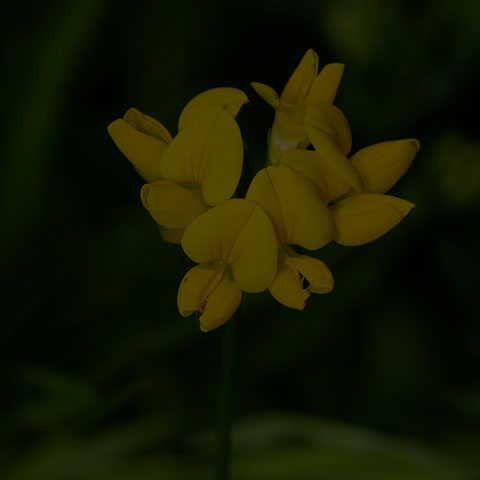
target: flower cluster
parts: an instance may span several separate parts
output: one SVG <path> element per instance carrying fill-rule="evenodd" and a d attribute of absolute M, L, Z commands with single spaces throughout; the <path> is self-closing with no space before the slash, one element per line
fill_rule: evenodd
<path fill-rule="evenodd" d="M 310 48 L 291 76 L 280 96 L 268 85 L 252 82 L 252 87 L 275 111 L 274 121 L 269 134 L 268 165 L 255 175 L 244 198 L 234 198 L 242 170 L 243 144 L 240 129 L 235 119 L 240 109 L 249 100 L 243 92 L 234 88 L 216 88 L 199 94 L 186 105 L 178 120 L 178 134 L 174 138 L 160 122 L 132 108 L 123 117 L 110 124 L 108 130 L 115 144 L 147 182 L 141 189 L 142 203 L 156 222 L 165 241 L 180 244 L 188 257 L 198 264 L 185 274 L 179 288 L 177 301 L 180 314 L 185 317 L 197 312 L 202 331 L 209 331 L 225 323 L 237 310 L 244 292 L 256 293 L 268 289 L 276 300 L 288 307 L 303 310 L 314 293 L 327 293 L 333 289 L 333 275 L 320 259 L 296 253 L 294 245 L 314 251 L 333 241 L 348 246 L 365 244 L 385 234 L 401 221 L 415 205 L 408 201 L 385 194 L 408 169 L 419 148 L 416 138 L 384 142 L 361 149 L 348 158 L 352 142 L 349 125 L 343 113 L 333 104 L 343 73 L 343 64 L 328 64 L 318 74 L 318 56 Z"/>

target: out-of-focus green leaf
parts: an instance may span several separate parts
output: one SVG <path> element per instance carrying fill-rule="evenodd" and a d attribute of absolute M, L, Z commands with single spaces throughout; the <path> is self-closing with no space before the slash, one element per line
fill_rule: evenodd
<path fill-rule="evenodd" d="M 78 61 L 91 45 L 92 33 L 96 30 L 109 0 L 76 0 L 67 2 L 46 2 L 46 8 L 50 7 L 50 14 L 47 22 L 39 27 L 38 36 L 8 46 L 14 51 L 10 55 L 10 63 L 2 67 L 17 79 L 16 90 L 8 93 L 9 108 L 8 121 L 2 134 L 3 141 L 0 150 L 2 162 L 0 197 L 0 210 L 4 227 L 2 255 L 8 254 L 13 244 L 36 228 L 43 212 L 45 198 L 51 181 L 51 160 L 57 152 L 55 136 L 65 112 L 65 104 L 73 74 L 79 74 Z"/>

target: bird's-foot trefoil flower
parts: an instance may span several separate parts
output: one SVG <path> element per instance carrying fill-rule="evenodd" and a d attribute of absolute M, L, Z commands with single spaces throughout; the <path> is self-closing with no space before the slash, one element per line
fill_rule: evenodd
<path fill-rule="evenodd" d="M 199 94 L 186 105 L 180 116 L 178 124 L 179 132 L 173 139 L 165 128 L 157 121 L 133 109 L 129 110 L 123 119 L 117 120 L 109 126 L 109 133 L 119 148 L 133 164 L 137 170 L 149 183 L 142 188 L 141 195 L 142 203 L 158 224 L 163 238 L 168 242 L 179 243 L 183 232 L 192 220 L 209 208 L 231 198 L 236 189 L 241 174 L 243 159 L 243 145 L 240 130 L 234 119 L 242 105 L 248 101 L 246 95 L 240 90 L 232 88 L 217 88 Z"/>
<path fill-rule="evenodd" d="M 329 207 L 335 224 L 334 239 L 337 243 L 348 246 L 360 245 L 373 241 L 388 232 L 402 220 L 414 206 L 411 202 L 389 195 L 385 195 L 408 169 L 419 149 L 419 142 L 415 139 L 384 142 L 367 147 L 354 154 L 349 161 L 361 178 L 365 190 L 361 193 L 357 192 L 341 177 L 332 168 L 325 155 L 317 151 L 301 150 L 290 150 L 283 155 L 279 165 L 287 165 L 298 173 L 311 180 L 318 189 L 325 205 Z"/>
<path fill-rule="evenodd" d="M 196 311 L 199 316 L 202 331 L 208 331 L 219 326 L 227 321 L 239 306 L 243 291 L 253 293 L 264 291 L 271 285 L 275 277 L 277 268 L 277 242 L 271 221 L 260 205 L 252 201 L 244 199 L 232 199 L 207 211 L 195 219 L 186 229 L 182 237 L 182 246 L 184 251 L 191 259 L 199 264 L 187 273 L 181 283 L 178 294 L 178 307 L 182 316 L 188 316 Z"/>
<path fill-rule="evenodd" d="M 276 276 L 269 289 L 275 299 L 286 306 L 301 310 L 309 303 L 311 293 L 327 293 L 333 289 L 333 277 L 327 266 L 317 258 L 297 254 L 290 245 L 298 245 L 310 250 L 315 250 L 329 243 L 333 238 L 335 228 L 333 218 L 320 193 L 309 179 L 286 166 L 282 165 L 278 167 L 267 167 L 258 172 L 254 178 L 245 198 L 255 201 L 266 211 L 274 226 L 279 246 L 278 268 Z"/>
<path fill-rule="evenodd" d="M 364 187 L 364 193 L 352 192 L 342 200 L 331 207 L 336 226 L 335 242 L 349 246 L 362 245 L 378 238 L 392 229 L 416 206 L 409 201 L 386 194 L 397 182 L 409 168 L 420 147 L 420 143 L 416 138 L 378 143 L 364 148 L 355 153 L 351 158 L 351 163 L 361 176 Z"/>
<path fill-rule="evenodd" d="M 162 179 L 162 175 L 160 169 L 160 160 L 167 146 L 171 142 L 172 137 L 169 131 L 158 121 L 134 108 L 130 108 L 125 114 L 123 118 L 113 121 L 108 127 L 108 132 L 118 148 L 127 158 L 132 164 L 140 175 L 149 182 Z"/>
<path fill-rule="evenodd" d="M 318 55 L 310 48 L 305 54 L 289 79 L 280 96 L 272 87 L 262 83 L 252 82 L 251 85 L 261 98 L 275 109 L 275 118 L 269 136 L 268 164 L 276 165 L 284 151 L 297 148 L 305 148 L 311 143 L 303 124 L 306 111 L 308 106 L 325 103 L 332 104 L 335 98 L 344 70 L 344 65 L 339 63 L 333 63 L 326 65 L 318 75 Z"/>

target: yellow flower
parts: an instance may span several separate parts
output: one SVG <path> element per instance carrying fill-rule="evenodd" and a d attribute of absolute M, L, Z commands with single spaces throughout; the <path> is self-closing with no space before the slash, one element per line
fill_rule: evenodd
<path fill-rule="evenodd" d="M 193 98 L 184 108 L 178 122 L 179 133 L 172 139 L 169 133 L 159 122 L 131 108 L 123 119 L 116 120 L 107 129 L 118 147 L 132 163 L 138 171 L 149 183 L 142 188 L 141 195 L 142 203 L 158 224 L 163 238 L 168 242 L 179 243 L 183 232 L 192 220 L 212 206 L 216 205 L 230 198 L 235 191 L 241 174 L 243 159 L 243 145 L 240 130 L 234 118 L 243 104 L 249 100 L 242 91 L 232 88 L 216 88 L 202 93 Z"/>
<path fill-rule="evenodd" d="M 402 220 L 415 205 L 411 202 L 385 194 L 401 177 L 407 171 L 419 149 L 419 142 L 415 138 L 395 141 L 384 142 L 367 147 L 357 152 L 348 161 L 361 177 L 365 192 L 359 193 L 352 190 L 350 184 L 333 170 L 329 156 L 321 151 L 293 150 L 284 153 L 280 161 L 280 165 L 287 166 L 314 182 L 323 200 L 323 204 L 328 205 L 335 223 L 334 240 L 340 244 L 350 246 L 365 244 L 374 240 L 388 232 Z"/>
<path fill-rule="evenodd" d="M 344 65 L 339 63 L 332 63 L 325 66 L 318 75 L 318 55 L 310 48 L 305 54 L 288 81 L 280 97 L 274 89 L 267 85 L 253 81 L 252 86 L 261 97 L 275 109 L 275 116 L 269 139 L 269 147 L 268 160 L 271 165 L 276 165 L 284 151 L 297 148 L 305 148 L 311 143 L 303 124 L 305 113 L 308 106 L 320 103 L 333 104 L 344 70 Z"/>
<path fill-rule="evenodd" d="M 277 244 L 273 227 L 266 213 L 257 203 L 244 199 L 231 199 L 207 211 L 195 219 L 186 229 L 182 238 L 182 246 L 184 251 L 191 259 L 199 264 L 191 269 L 184 277 L 179 288 L 177 302 L 181 316 L 188 316 L 195 312 L 200 315 L 200 323 L 202 331 L 209 331 L 223 324 L 234 314 L 240 303 L 243 291 L 253 293 L 260 292 L 267 289 L 274 280 L 277 267 Z"/>
<path fill-rule="evenodd" d="M 316 258 L 298 254 L 288 245 L 298 245 L 311 250 L 321 248 L 333 239 L 335 228 L 333 217 L 319 191 L 308 178 L 284 165 L 277 167 L 268 167 L 261 170 L 254 178 L 245 198 L 257 202 L 266 211 L 274 226 L 279 246 L 278 268 L 276 276 L 269 289 L 273 297 L 286 306 L 302 310 L 307 304 L 311 293 L 327 293 L 333 289 L 333 276 L 324 263 Z M 304 278 L 310 284 L 304 289 Z"/>
<path fill-rule="evenodd" d="M 316 251 L 333 240 L 340 244 L 351 246 L 370 242 L 385 234 L 401 221 L 414 206 L 411 202 L 385 194 L 409 168 L 419 148 L 419 141 L 412 139 L 384 142 L 364 148 L 349 158 L 352 142 L 350 127 L 343 113 L 333 104 L 344 69 L 341 63 L 328 64 L 318 73 L 318 57 L 310 48 L 291 76 L 280 96 L 268 85 L 251 83 L 256 92 L 275 109 L 275 116 L 269 139 L 268 165 L 255 175 L 244 199 L 232 199 L 241 176 L 243 160 L 243 141 L 235 118 L 241 106 L 249 100 L 242 91 L 234 88 L 215 88 L 197 95 L 185 106 L 178 120 L 178 134 L 173 138 L 161 123 L 135 109 L 129 109 L 123 118 L 112 122 L 107 129 L 115 143 L 147 183 L 141 189 L 142 203 L 159 226 L 162 237 L 168 242 L 181 243 L 183 250 L 197 265 L 186 273 L 179 287 L 177 301 L 180 314 L 185 317 L 197 313 L 202 331 L 209 331 L 227 322 L 240 305 L 243 292 L 256 293 L 268 289 L 275 299 L 288 307 L 303 310 L 314 293 L 328 293 L 334 286 L 333 274 L 320 259 L 297 253 L 293 245 Z M 305 150 L 311 142 L 315 150 Z"/>

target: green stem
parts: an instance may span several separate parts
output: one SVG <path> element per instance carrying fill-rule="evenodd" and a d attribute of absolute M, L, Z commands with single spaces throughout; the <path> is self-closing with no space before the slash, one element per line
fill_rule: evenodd
<path fill-rule="evenodd" d="M 217 446 L 215 476 L 215 480 L 228 480 L 230 476 L 231 421 L 232 401 L 233 370 L 235 346 L 235 338 L 237 317 L 240 315 L 240 306 L 238 312 L 224 325 L 220 378 L 218 401 L 218 415 Z"/>

